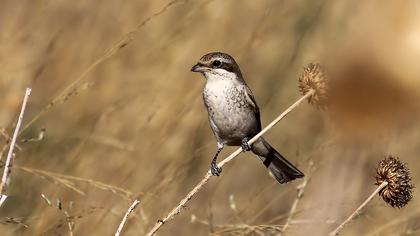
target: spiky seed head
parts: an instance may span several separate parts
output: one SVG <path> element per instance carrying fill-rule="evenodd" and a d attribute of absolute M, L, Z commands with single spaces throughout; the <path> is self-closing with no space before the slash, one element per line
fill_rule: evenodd
<path fill-rule="evenodd" d="M 377 168 L 376 185 L 381 185 L 385 180 L 389 184 L 378 193 L 383 199 L 387 203 L 391 206 L 395 208 L 401 208 L 405 206 L 412 198 L 412 191 L 414 187 L 411 182 L 410 172 L 406 164 L 401 161 L 398 157 L 388 156 L 388 157 L 380 161 Z"/>
<path fill-rule="evenodd" d="M 325 68 L 318 63 L 311 63 L 305 67 L 303 72 L 300 76 L 298 81 L 299 83 L 299 90 L 303 96 L 311 90 L 311 89 L 315 91 L 314 95 L 310 96 L 308 99 L 308 103 L 315 105 L 319 108 L 324 108 L 327 103 L 327 99 L 328 79 Z"/>

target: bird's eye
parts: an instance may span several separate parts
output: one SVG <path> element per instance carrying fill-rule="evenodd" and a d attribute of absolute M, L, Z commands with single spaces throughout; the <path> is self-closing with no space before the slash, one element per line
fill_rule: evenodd
<path fill-rule="evenodd" d="M 212 62 L 212 65 L 215 67 L 221 67 L 222 63 L 221 61 L 217 60 L 216 60 Z"/>

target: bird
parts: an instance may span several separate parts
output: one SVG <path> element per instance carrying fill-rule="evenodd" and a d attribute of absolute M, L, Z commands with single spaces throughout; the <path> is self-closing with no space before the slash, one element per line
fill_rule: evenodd
<path fill-rule="evenodd" d="M 286 183 L 298 178 L 302 178 L 304 174 L 277 151 L 262 137 L 258 138 L 252 145 L 247 144 L 249 140 L 261 131 L 261 124 L 259 108 L 251 91 L 243 77 L 239 66 L 236 62 L 233 57 L 226 53 L 220 52 L 210 52 L 201 57 L 197 63 L 191 69 L 192 72 L 200 73 L 205 77 L 206 81 L 203 92 L 203 101 L 208 113 L 209 123 L 217 142 L 217 150 L 211 162 L 210 169 L 212 175 L 219 176 L 222 170 L 217 164 L 217 158 L 225 146 L 241 146 L 243 151 L 251 151 L 259 157 L 262 162 L 280 184 Z"/>

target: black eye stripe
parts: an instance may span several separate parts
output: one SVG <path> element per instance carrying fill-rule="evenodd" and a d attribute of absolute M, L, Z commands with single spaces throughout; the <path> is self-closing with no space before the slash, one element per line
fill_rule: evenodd
<path fill-rule="evenodd" d="M 206 63 L 201 63 L 203 64 L 207 64 L 207 66 L 216 69 L 223 69 L 227 71 L 231 72 L 235 71 L 235 67 L 233 63 L 223 60 L 215 59 L 214 60 Z"/>
<path fill-rule="evenodd" d="M 222 64 L 221 68 L 227 70 L 225 71 L 233 72 L 234 69 L 232 64 L 228 63 L 223 63 L 223 66 Z"/>

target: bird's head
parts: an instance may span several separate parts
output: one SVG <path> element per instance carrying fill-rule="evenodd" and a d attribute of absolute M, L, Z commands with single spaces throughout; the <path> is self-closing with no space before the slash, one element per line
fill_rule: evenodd
<path fill-rule="evenodd" d="M 193 72 L 198 72 L 203 74 L 207 79 L 216 77 L 217 78 L 224 78 L 228 77 L 231 78 L 233 77 L 240 78 L 242 77 L 241 72 L 238 65 L 232 56 L 225 53 L 219 52 L 211 52 L 201 57 L 197 64 L 192 67 L 191 70 Z"/>

